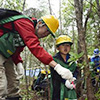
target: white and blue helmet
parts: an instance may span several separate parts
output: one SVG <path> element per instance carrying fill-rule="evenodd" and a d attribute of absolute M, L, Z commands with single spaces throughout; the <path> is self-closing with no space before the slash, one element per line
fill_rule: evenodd
<path fill-rule="evenodd" d="M 100 53 L 98 48 L 96 49 L 94 49 L 94 55 L 98 55 Z"/>

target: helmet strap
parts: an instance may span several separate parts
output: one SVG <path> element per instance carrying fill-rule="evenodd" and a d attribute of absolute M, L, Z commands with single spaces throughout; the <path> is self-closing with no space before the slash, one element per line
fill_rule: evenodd
<path fill-rule="evenodd" d="M 39 24 L 36 25 L 36 29 L 35 33 L 38 38 L 38 34 Z"/>

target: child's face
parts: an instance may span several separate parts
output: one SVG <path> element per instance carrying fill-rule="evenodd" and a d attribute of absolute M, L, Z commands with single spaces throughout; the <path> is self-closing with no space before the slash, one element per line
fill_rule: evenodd
<path fill-rule="evenodd" d="M 65 55 L 70 52 L 71 47 L 70 44 L 66 43 L 65 43 L 63 44 L 62 44 L 58 47 L 56 48 L 60 51 L 59 52 Z"/>

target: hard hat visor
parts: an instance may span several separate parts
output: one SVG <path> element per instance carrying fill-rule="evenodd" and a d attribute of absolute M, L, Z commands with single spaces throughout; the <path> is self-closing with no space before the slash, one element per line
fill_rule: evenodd
<path fill-rule="evenodd" d="M 52 15 L 47 15 L 40 18 L 43 20 L 47 27 L 53 37 L 55 37 L 54 33 L 55 33 L 59 26 L 59 22 L 57 18 L 56 18 Z"/>

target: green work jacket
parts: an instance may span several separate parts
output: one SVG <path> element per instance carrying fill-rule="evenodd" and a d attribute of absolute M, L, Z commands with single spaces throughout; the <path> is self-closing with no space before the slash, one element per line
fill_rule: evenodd
<path fill-rule="evenodd" d="M 51 100 L 77 100 L 77 96 L 75 90 L 76 89 L 72 89 L 72 90 L 67 88 L 65 85 L 65 81 L 67 80 L 62 79 L 60 75 L 58 75 L 58 73 L 52 68 L 50 68 L 51 72 Z M 74 61 L 69 67 L 69 63 L 68 62 L 64 62 L 63 58 L 61 57 L 60 53 L 58 53 L 53 57 L 55 61 L 65 68 L 69 69 L 73 74 L 75 73 L 77 66 L 76 68 L 76 64 Z M 68 55 L 67 53 L 66 59 L 68 60 L 70 57 L 69 53 Z"/>

